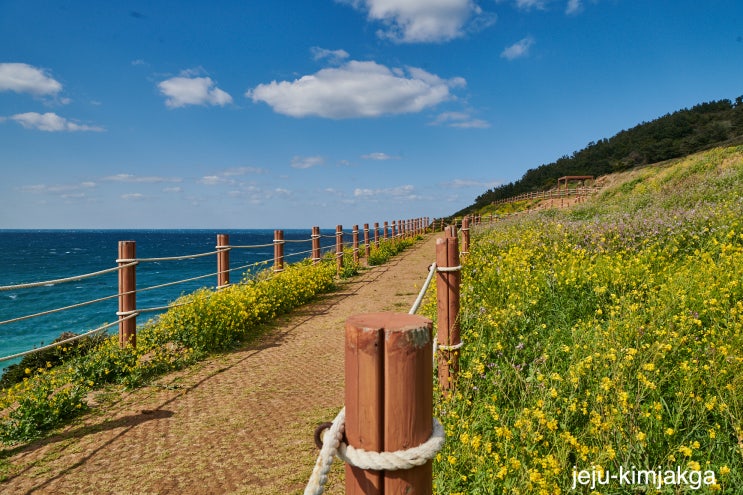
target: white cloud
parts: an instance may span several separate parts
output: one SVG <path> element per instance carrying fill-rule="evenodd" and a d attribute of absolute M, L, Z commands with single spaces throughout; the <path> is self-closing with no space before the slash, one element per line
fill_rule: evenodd
<path fill-rule="evenodd" d="M 497 181 L 482 181 L 467 179 L 455 179 L 451 181 L 442 184 L 447 187 L 456 188 L 492 188 L 502 184 L 501 182 Z"/>
<path fill-rule="evenodd" d="M 515 3 L 516 7 L 522 10 L 529 11 L 532 9 L 546 11 L 551 4 L 556 2 L 556 0 L 516 0 Z M 583 0 L 567 0 L 565 11 L 566 15 L 576 14 L 583 10 Z"/>
<path fill-rule="evenodd" d="M 224 176 L 240 176 L 250 174 L 262 174 L 267 173 L 265 169 L 257 167 L 245 166 L 240 167 L 236 167 L 230 168 L 221 173 Z"/>
<path fill-rule="evenodd" d="M 36 96 L 49 95 L 55 95 L 62 90 L 62 84 L 47 74 L 43 70 L 24 63 L 0 63 L 0 91 L 13 91 L 19 93 L 28 93 Z"/>
<path fill-rule="evenodd" d="M 540 10 L 546 9 L 546 5 L 549 0 L 516 0 L 516 5 L 519 9 L 526 10 L 531 10 L 532 8 Z"/>
<path fill-rule="evenodd" d="M 225 106 L 233 101 L 232 97 L 226 92 L 218 88 L 210 77 L 186 77 L 180 76 L 168 79 L 159 83 L 158 87 L 161 93 L 167 97 L 166 104 L 169 108 L 177 108 L 189 105 L 212 105 Z"/>
<path fill-rule="evenodd" d="M 399 157 L 390 155 L 380 152 L 375 152 L 367 154 L 361 156 L 362 159 L 382 161 L 386 160 L 399 159 Z"/>
<path fill-rule="evenodd" d="M 29 185 L 20 187 L 20 191 L 37 194 L 58 194 L 64 196 L 70 196 L 76 194 L 85 194 L 83 193 L 76 193 L 76 191 L 89 190 L 96 187 L 96 183 L 92 181 L 84 181 L 77 184 L 61 184 L 51 185 L 41 184 Z"/>
<path fill-rule="evenodd" d="M 374 189 L 364 188 L 356 188 L 353 193 L 354 197 L 358 198 L 375 199 L 379 197 L 393 199 L 406 199 L 410 200 L 415 199 L 420 199 L 420 196 L 414 194 L 414 186 L 410 185 L 404 185 L 391 188 Z"/>
<path fill-rule="evenodd" d="M 294 156 L 291 161 L 291 167 L 298 169 L 307 169 L 316 166 L 324 164 L 325 160 L 322 156 L 302 157 L 298 156 Z"/>
<path fill-rule="evenodd" d="M 448 89 L 467 85 L 465 79 L 458 77 L 447 80 L 418 68 L 407 68 L 407 73 L 401 69 L 392 69 L 371 61 L 350 61 L 341 67 L 323 69 L 312 75 L 304 76 L 292 82 L 285 81 L 259 85 L 245 94 L 255 102 L 264 102 L 271 106 L 275 112 L 295 117 L 317 116 L 335 119 L 373 117 L 389 114 L 415 113 L 453 98 Z"/>
<path fill-rule="evenodd" d="M 488 128 L 491 126 L 488 122 L 481 119 L 472 118 L 469 113 L 461 112 L 445 112 L 438 115 L 437 118 L 429 125 L 445 125 L 449 127 L 462 128 Z"/>
<path fill-rule="evenodd" d="M 528 56 L 530 47 L 536 42 L 532 37 L 526 37 L 514 44 L 504 49 L 502 53 L 501 52 L 501 57 L 511 60 Z"/>
<path fill-rule="evenodd" d="M 182 179 L 177 177 L 145 176 L 139 176 L 131 174 L 116 174 L 116 175 L 104 177 L 102 180 L 108 181 L 130 183 L 175 183 L 182 182 Z"/>
<path fill-rule="evenodd" d="M 128 193 L 120 196 L 122 199 L 127 200 L 140 200 L 144 198 L 144 194 L 140 193 Z"/>
<path fill-rule="evenodd" d="M 215 175 L 208 175 L 210 176 L 205 176 L 198 180 L 199 183 L 206 185 L 216 185 L 225 183 L 230 184 L 234 183 L 234 181 L 225 178 L 221 176 Z"/>
<path fill-rule="evenodd" d="M 341 62 L 349 57 L 349 53 L 344 50 L 340 49 L 336 50 L 331 50 L 325 49 L 318 47 L 312 47 L 310 50 L 313 56 L 314 60 L 319 60 L 326 59 L 335 64 Z"/>
<path fill-rule="evenodd" d="M 170 193 L 178 193 L 182 192 L 182 188 L 179 186 L 175 186 L 173 187 L 167 187 L 163 189 L 163 192 Z"/>
<path fill-rule="evenodd" d="M 401 43 L 426 42 L 439 42 L 448 41 L 463 36 L 468 29 L 473 30 L 482 29 L 495 23 L 495 15 L 486 13 L 472 0 L 336 0 L 342 3 L 348 4 L 359 10 L 367 12 L 368 20 L 382 22 L 386 27 L 377 32 L 379 37 Z"/>
<path fill-rule="evenodd" d="M 14 120 L 27 129 L 32 129 L 50 132 L 75 132 L 86 131 L 101 132 L 105 130 L 104 127 L 83 125 L 72 122 L 60 116 L 55 113 L 49 112 L 42 114 L 35 112 L 29 112 L 15 115 L 8 118 Z"/>
<path fill-rule="evenodd" d="M 574 14 L 580 12 L 582 9 L 582 5 L 581 0 L 568 0 L 568 2 L 566 10 L 566 14 Z"/>

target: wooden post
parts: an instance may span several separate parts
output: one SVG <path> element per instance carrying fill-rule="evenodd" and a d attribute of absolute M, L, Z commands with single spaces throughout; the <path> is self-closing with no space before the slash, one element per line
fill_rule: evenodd
<path fill-rule="evenodd" d="M 353 225 L 352 233 L 353 241 L 353 255 L 354 263 L 357 264 L 359 263 L 359 232 L 358 225 Z"/>
<path fill-rule="evenodd" d="M 461 232 L 462 230 L 462 249 L 461 253 L 465 256 L 469 253 L 470 237 L 470 233 L 469 224 L 470 220 L 468 216 L 463 217 Z"/>
<path fill-rule="evenodd" d="M 132 314 L 136 309 L 136 265 L 132 265 L 118 270 L 118 294 L 119 310 L 117 314 L 119 318 L 119 343 L 122 348 L 129 344 L 136 348 L 136 316 L 124 320 L 122 319 Z M 118 257 L 117 262 L 120 267 L 129 264 L 136 260 L 136 241 L 119 241 L 118 246 Z"/>
<path fill-rule="evenodd" d="M 421 316 L 396 313 L 371 313 L 354 315 L 348 318 L 345 329 L 345 356 L 346 408 L 345 431 L 349 445 L 370 451 L 391 452 L 417 446 L 427 441 L 432 432 L 432 398 L 431 321 Z M 432 494 L 432 461 L 421 466 L 401 471 L 366 471 L 346 464 L 345 491 L 346 495 L 377 494 Z"/>
<path fill-rule="evenodd" d="M 336 225 L 336 249 L 337 271 L 338 275 L 342 271 L 343 265 L 343 236 L 342 225 Z"/>
<path fill-rule="evenodd" d="M 218 234 L 217 237 L 217 290 L 230 285 L 229 268 L 229 236 L 226 234 Z"/>
<path fill-rule="evenodd" d="M 459 350 L 446 349 L 460 344 L 459 310 L 460 304 L 459 295 L 461 275 L 459 270 L 454 271 L 438 271 L 436 280 L 437 294 L 437 314 L 438 321 L 437 340 L 439 344 L 438 355 L 438 369 L 439 383 L 442 390 L 447 393 L 454 388 L 458 369 Z M 436 239 L 436 263 L 439 268 L 455 267 L 459 266 L 458 240 L 456 236 Z"/>
<path fill-rule="evenodd" d="M 384 221 L 383 226 L 383 239 L 386 240 L 388 239 L 388 235 L 389 225 L 388 221 Z M 394 220 L 392 223 L 394 230 Z"/>
<path fill-rule="evenodd" d="M 274 230 L 274 265 L 273 272 L 279 272 L 283 271 L 284 251 L 284 234 L 283 230 Z"/>
<path fill-rule="evenodd" d="M 313 264 L 317 264 L 321 261 L 320 232 L 319 226 L 313 226 L 312 229 L 311 239 L 312 245 L 312 258 Z"/>
<path fill-rule="evenodd" d="M 364 238 L 365 254 L 365 258 L 368 260 L 370 253 L 369 230 L 369 224 L 365 223 L 363 229 L 364 227 Z"/>
<path fill-rule="evenodd" d="M 379 229 L 379 224 L 380 223 L 376 222 L 374 224 L 374 243 L 376 248 L 379 248 L 379 237 L 378 233 Z"/>

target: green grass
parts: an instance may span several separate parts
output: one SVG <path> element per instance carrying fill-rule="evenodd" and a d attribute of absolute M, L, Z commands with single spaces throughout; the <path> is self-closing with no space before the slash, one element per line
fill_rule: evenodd
<path fill-rule="evenodd" d="M 670 484 L 625 484 L 616 479 L 592 493 L 615 494 L 656 493 L 707 493 L 739 493 L 743 482 L 743 156 L 743 146 L 709 152 L 624 174 L 612 187 L 583 205 L 502 221 L 475 234 L 463 271 L 461 320 L 462 332 L 461 370 L 455 395 L 436 398 L 436 412 L 447 430 L 447 444 L 434 463 L 435 491 L 440 494 L 529 494 L 590 493 L 585 485 L 572 490 L 574 469 L 618 474 L 623 469 L 700 472 L 705 481 Z M 429 304 L 428 316 L 436 317 Z"/>

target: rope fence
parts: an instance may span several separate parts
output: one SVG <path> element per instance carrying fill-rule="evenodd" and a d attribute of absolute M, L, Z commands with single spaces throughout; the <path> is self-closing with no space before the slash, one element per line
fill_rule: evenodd
<path fill-rule="evenodd" d="M 118 324 L 120 343 L 136 345 L 136 317 L 141 314 L 167 311 L 172 305 L 136 308 L 137 294 L 216 277 L 218 290 L 229 286 L 229 274 L 235 272 L 247 272 L 270 263 L 272 259 L 270 253 L 265 253 L 265 258 L 235 267 L 229 267 L 229 256 L 232 251 L 274 248 L 274 272 L 282 271 L 284 259 L 308 259 L 315 263 L 332 259 L 322 257 L 333 251 L 334 246 L 329 244 L 322 245 L 321 239 L 335 239 L 336 259 L 341 271 L 344 249 L 354 249 L 354 262 L 358 262 L 359 245 L 358 226 L 354 226 L 353 233 L 341 229 L 334 234 L 323 234 L 318 227 L 313 227 L 311 237 L 302 239 L 284 239 L 284 231 L 275 231 L 273 243 L 245 245 L 231 245 L 226 234 L 218 234 L 215 250 L 193 254 L 158 257 L 139 257 L 135 255 L 136 244 L 132 241 L 120 241 L 119 246 L 120 252 L 114 261 L 118 266 L 79 275 L 40 281 L 0 286 L 0 291 L 17 291 L 51 286 L 88 279 L 114 273 L 119 274 L 119 290 L 116 294 L 11 318 L 0 321 L 0 326 L 9 325 L 84 307 L 118 298 L 120 307 L 116 313 L 117 321 L 94 329 L 62 342 L 39 347 L 22 352 L 0 357 L 0 363 L 48 349 L 110 328 Z M 217 257 L 217 271 L 144 287 L 135 287 L 137 265 L 192 260 L 209 257 Z M 409 231 L 398 230 L 393 238 L 416 235 L 425 231 L 429 225 L 428 217 L 409 221 Z M 284 244 L 298 245 L 303 243 L 312 243 L 312 249 L 284 253 Z M 365 254 L 368 259 L 370 248 L 369 226 L 364 224 L 364 242 Z M 379 223 L 375 223 L 374 238 L 380 237 Z M 388 238 L 386 227 L 383 238 Z M 122 243 L 132 244 L 122 248 Z"/>
<path fill-rule="evenodd" d="M 459 295 L 462 269 L 456 227 L 450 226 L 436 243 L 436 260 L 429 267 L 427 276 L 408 314 L 376 313 L 351 316 L 346 323 L 346 404 L 331 423 L 320 424 L 314 435 L 320 452 L 304 491 L 304 495 L 323 495 L 334 457 L 346 463 L 345 494 L 389 493 L 432 493 L 432 460 L 445 444 L 445 433 L 442 425 L 432 414 L 432 385 L 431 376 L 438 357 L 439 385 L 445 395 L 452 393 L 455 384 L 459 352 L 463 345 L 459 337 Z M 438 332 L 436 338 L 431 335 L 432 322 L 416 315 L 435 275 L 437 279 Z M 469 245 L 469 228 L 462 229 L 463 245 Z M 428 349 L 432 350 L 433 360 L 422 358 Z M 405 379 L 396 373 L 406 373 Z M 378 338 L 371 336 L 376 330 Z M 401 347 L 404 352 L 394 352 Z"/>

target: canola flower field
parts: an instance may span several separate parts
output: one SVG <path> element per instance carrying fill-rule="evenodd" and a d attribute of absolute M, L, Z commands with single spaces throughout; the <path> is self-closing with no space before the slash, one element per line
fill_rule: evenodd
<path fill-rule="evenodd" d="M 594 199 L 566 210 L 549 210 L 511 217 L 475 231 L 469 256 L 463 260 L 460 373 L 455 394 L 436 397 L 435 415 L 443 421 L 448 441 L 434 462 L 434 487 L 437 494 L 528 494 L 743 493 L 743 147 L 731 147 L 626 172 Z M 435 318 L 435 309 L 428 305 L 427 314 Z"/>

